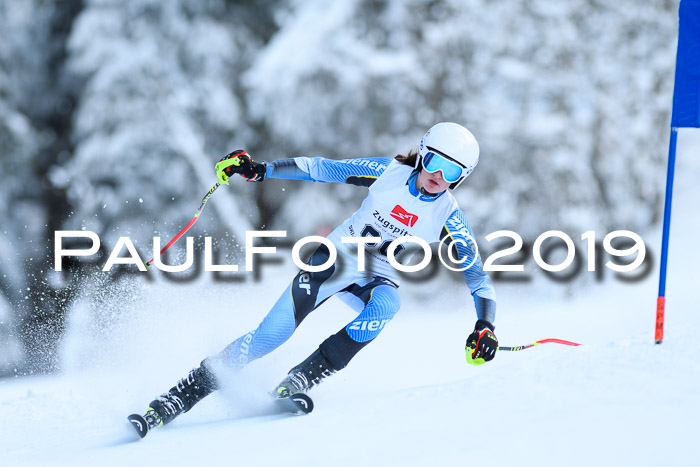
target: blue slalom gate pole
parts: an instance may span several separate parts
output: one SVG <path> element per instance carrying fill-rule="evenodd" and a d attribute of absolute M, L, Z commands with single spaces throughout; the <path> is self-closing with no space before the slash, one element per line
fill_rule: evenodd
<path fill-rule="evenodd" d="M 678 128 L 700 128 L 700 0 L 681 0 L 679 6 L 679 26 L 671 125 L 671 129 L 665 200 L 659 287 L 657 302 L 655 337 L 656 344 L 660 344 L 663 339 L 665 307 L 665 295 L 667 264 L 672 198 Z"/>
<path fill-rule="evenodd" d="M 677 139 L 678 129 L 672 126 L 670 137 L 665 198 L 662 241 L 660 268 L 659 288 L 657 302 L 655 337 L 655 343 L 660 344 L 663 340 L 663 331 L 665 311 L 665 295 L 668 249 L 670 228 L 672 199 Z"/>

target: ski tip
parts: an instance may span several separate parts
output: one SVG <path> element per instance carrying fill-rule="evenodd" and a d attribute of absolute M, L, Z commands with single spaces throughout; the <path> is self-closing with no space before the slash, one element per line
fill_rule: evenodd
<path fill-rule="evenodd" d="M 301 413 L 307 414 L 312 412 L 314 407 L 313 401 L 308 395 L 301 393 L 297 393 L 299 394 L 294 394 L 289 397 L 290 401 L 291 400 Z"/>
<path fill-rule="evenodd" d="M 134 428 L 140 438 L 144 438 L 148 432 L 149 428 L 148 424 L 144 417 L 140 415 L 136 414 L 132 414 L 127 417 L 127 419 Z"/>

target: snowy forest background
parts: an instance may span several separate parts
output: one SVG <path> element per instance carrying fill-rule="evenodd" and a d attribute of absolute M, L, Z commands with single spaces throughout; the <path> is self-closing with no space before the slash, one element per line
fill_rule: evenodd
<path fill-rule="evenodd" d="M 236 1 L 0 0 L 0 297 L 0 377 L 58 370 L 57 351 L 71 305 L 92 286 L 110 290 L 109 296 L 96 295 L 95 305 L 130 300 L 131 290 L 99 272 L 105 258 L 81 269 L 81 275 L 53 272 L 54 231 L 87 229 L 98 233 L 108 253 L 120 235 L 130 235 L 143 257 L 149 256 L 153 235 L 170 238 L 187 222 L 214 181 L 213 163 L 232 149 L 245 148 L 259 161 L 302 155 L 337 158 L 404 153 L 415 147 L 424 131 L 438 121 L 457 121 L 469 127 L 481 143 L 482 159 L 474 175 L 455 193 L 480 240 L 494 230 L 512 229 L 529 241 L 548 229 L 564 230 L 575 239 L 583 232 L 628 229 L 642 234 L 657 227 L 661 217 L 677 33 L 677 0 L 633 1 L 466 0 L 462 1 L 290 0 Z M 233 247 L 246 229 L 287 229 L 290 239 L 325 231 L 348 216 L 366 193 L 356 187 L 278 181 L 254 185 L 235 182 L 213 198 L 193 233 L 228 241 L 220 246 L 232 261 L 241 253 Z"/>

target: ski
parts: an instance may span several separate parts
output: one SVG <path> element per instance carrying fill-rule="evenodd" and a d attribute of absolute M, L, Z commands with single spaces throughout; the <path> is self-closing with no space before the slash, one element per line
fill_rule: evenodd
<path fill-rule="evenodd" d="M 288 413 L 291 415 L 305 415 L 311 413 L 314 407 L 312 399 L 306 394 L 301 393 L 295 394 L 285 398 L 274 399 L 274 404 L 280 413 Z M 151 428 L 144 416 L 137 414 L 131 414 L 126 418 L 141 439 L 145 437 Z"/>
<path fill-rule="evenodd" d="M 127 419 L 134 428 L 140 438 L 144 438 L 149 430 L 149 426 L 146 420 L 143 416 L 136 414 L 132 414 L 127 417 Z"/>
<path fill-rule="evenodd" d="M 292 413 L 305 414 L 312 412 L 314 405 L 312 399 L 308 395 L 301 393 L 297 393 L 285 398 L 277 399 L 276 400 L 279 405 Z"/>

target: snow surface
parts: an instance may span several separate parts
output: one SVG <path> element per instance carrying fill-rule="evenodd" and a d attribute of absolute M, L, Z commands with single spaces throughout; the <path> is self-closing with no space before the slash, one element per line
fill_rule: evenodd
<path fill-rule="evenodd" d="M 135 287 L 133 302 L 97 312 L 86 300 L 74 308 L 63 350 L 63 374 L 0 381 L 0 465 L 285 465 L 289 466 L 358 465 L 698 465 L 700 355 L 697 266 L 698 194 L 700 133 L 683 130 L 680 136 L 668 280 L 665 340 L 662 346 L 652 345 L 658 273 L 637 284 L 626 284 L 611 280 L 566 294 L 560 284 L 500 286 L 497 332 L 502 345 L 519 345 L 550 336 L 584 343 L 578 348 L 547 344 L 519 352 L 500 352 L 492 363 L 473 368 L 464 362 L 463 344 L 475 317 L 470 313 L 443 311 L 443 307 L 465 291 L 456 284 L 429 302 L 414 301 L 405 289 L 403 309 L 378 340 L 362 351 L 348 367 L 311 392 L 317 407 L 310 416 L 287 417 L 271 414 L 266 394 L 292 366 L 303 359 L 326 337 L 352 318 L 352 312 L 334 298 L 310 316 L 288 343 L 226 383 L 230 386 L 208 398 L 173 423 L 138 442 L 124 418 L 130 413 L 143 410 L 152 397 L 168 388 L 198 362 L 257 324 L 293 272 L 253 285 L 195 283 L 168 287 L 162 282 Z M 660 233 L 645 236 L 648 247 L 658 252 Z M 250 297 L 261 297 L 262 305 L 251 303 Z"/>

